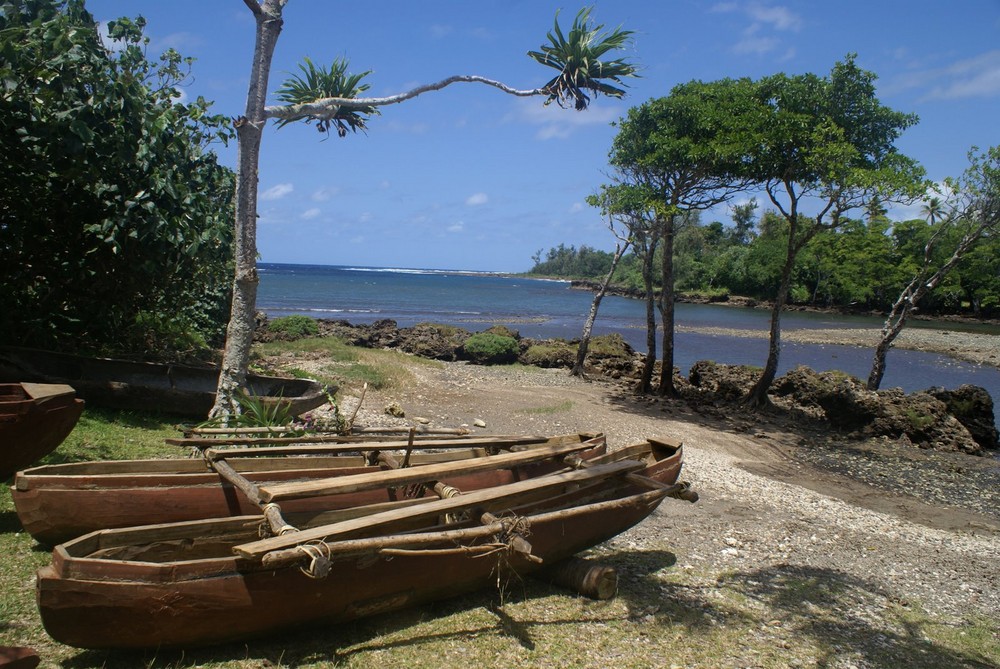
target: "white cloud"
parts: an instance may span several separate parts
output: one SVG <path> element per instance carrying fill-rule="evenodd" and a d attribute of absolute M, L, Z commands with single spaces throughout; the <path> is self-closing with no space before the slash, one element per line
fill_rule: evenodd
<path fill-rule="evenodd" d="M 292 184 L 288 183 L 282 183 L 274 186 L 264 191 L 260 196 L 262 200 L 278 200 L 293 192 L 294 188 Z"/>
<path fill-rule="evenodd" d="M 1000 94 L 1000 50 L 993 50 L 973 57 L 957 61 L 941 67 L 910 71 L 891 80 L 886 87 L 886 95 L 907 90 L 927 90 L 922 99 L 936 99 L 943 100 L 976 97 L 990 97 Z"/>
<path fill-rule="evenodd" d="M 773 50 L 779 46 L 779 39 L 772 37 L 746 37 L 735 44 L 732 48 L 733 53 L 744 54 L 762 55 Z"/>
<path fill-rule="evenodd" d="M 734 44 L 731 50 L 735 53 L 745 55 L 763 55 L 781 47 L 781 40 L 769 32 L 798 32 L 803 24 L 802 18 L 787 7 L 779 5 L 768 5 L 756 2 L 746 3 L 727 2 L 714 5 L 709 11 L 716 13 L 738 13 L 744 15 L 750 21 L 742 31 L 743 37 Z M 786 50 L 782 59 L 787 60 L 794 56 L 794 50 Z"/>
<path fill-rule="evenodd" d="M 488 194 L 480 192 L 472 195 L 467 198 L 465 203 L 469 206 L 476 206 L 485 204 L 489 201 Z"/>
<path fill-rule="evenodd" d="M 578 213 L 584 209 L 583 203 L 577 202 L 572 204 L 569 210 L 570 213 Z"/>
<path fill-rule="evenodd" d="M 300 215 L 303 220 L 310 220 L 315 218 L 321 214 L 321 209 L 315 207 L 307 210 Z"/>
<path fill-rule="evenodd" d="M 773 29 L 781 31 L 787 30 L 796 31 L 800 29 L 802 25 L 802 19 L 786 7 L 780 6 L 767 6 L 755 3 L 751 3 L 746 7 L 745 12 L 756 22 L 770 25 Z"/>
<path fill-rule="evenodd" d="M 339 188 L 335 187 L 325 187 L 317 190 L 311 195 L 312 201 L 321 202 L 327 201 L 339 193 Z"/>
<path fill-rule="evenodd" d="M 459 221 L 459 222 L 453 224 L 447 227 L 447 231 L 453 233 L 460 233 L 464 231 L 464 222 Z"/>
<path fill-rule="evenodd" d="M 1000 93 L 1000 50 L 994 50 L 969 59 L 956 62 L 943 70 L 943 78 L 947 80 L 932 90 L 929 97 L 943 99 L 992 96 Z"/>
<path fill-rule="evenodd" d="M 602 97 L 600 103 L 591 105 L 586 112 L 578 112 L 572 109 L 563 109 L 554 103 L 547 106 L 540 105 L 535 101 L 518 99 L 514 106 L 514 110 L 502 120 L 506 123 L 524 123 L 540 126 L 536 134 L 537 139 L 543 140 L 568 138 L 581 128 L 594 125 L 606 125 L 620 118 L 625 113 L 620 106 Z"/>
<path fill-rule="evenodd" d="M 431 36 L 435 39 L 440 39 L 449 35 L 453 32 L 454 28 L 450 25 L 434 24 L 430 26 Z"/>

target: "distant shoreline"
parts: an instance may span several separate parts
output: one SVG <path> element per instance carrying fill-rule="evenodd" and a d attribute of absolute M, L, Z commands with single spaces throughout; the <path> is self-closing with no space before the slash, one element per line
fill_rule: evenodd
<path fill-rule="evenodd" d="M 905 328 L 893 344 L 898 348 L 946 355 L 975 364 L 1000 368 L 1000 336 L 988 334 L 924 328 Z M 882 335 L 878 328 L 848 328 L 826 329 L 798 328 L 781 330 L 782 341 L 822 345 L 848 345 L 874 349 Z M 767 331 L 723 328 L 677 326 L 677 332 L 694 332 L 711 335 L 762 339 L 770 336 Z"/>

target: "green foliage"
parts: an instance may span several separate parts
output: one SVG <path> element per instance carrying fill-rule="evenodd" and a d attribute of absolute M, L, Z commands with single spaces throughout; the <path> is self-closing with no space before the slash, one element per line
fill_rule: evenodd
<path fill-rule="evenodd" d="M 268 323 L 268 331 L 275 333 L 281 333 L 290 337 L 295 338 L 313 337 L 319 334 L 319 327 L 315 319 L 302 315 L 290 315 L 290 316 L 274 319 Z"/>
<path fill-rule="evenodd" d="M 625 90 L 605 82 L 610 81 L 623 85 L 623 78 L 637 76 L 635 66 L 624 59 L 601 60 L 608 52 L 623 48 L 628 45 L 632 32 L 618 28 L 603 34 L 604 25 L 592 25 L 590 19 L 590 8 L 583 7 L 576 16 L 568 36 L 564 36 L 558 22 L 558 11 L 553 30 L 546 35 L 550 43 L 540 47 L 541 51 L 529 51 L 528 55 L 538 63 L 559 70 L 559 74 L 541 87 L 550 93 L 544 104 L 555 102 L 564 107 L 572 105 L 577 111 L 587 109 L 590 98 L 584 91 L 620 98 L 625 96 Z"/>
<path fill-rule="evenodd" d="M 549 249 L 543 261 L 540 250 L 533 258 L 535 264 L 528 273 L 544 276 L 568 278 L 592 278 L 603 277 L 610 269 L 614 254 L 596 249 L 583 245 L 578 249 L 573 246 L 567 247 L 561 243 L 558 247 Z"/>
<path fill-rule="evenodd" d="M 563 367 L 570 368 L 575 364 L 578 349 L 578 345 L 564 340 L 547 340 L 547 341 L 530 345 L 526 351 L 520 356 L 520 360 L 523 364 L 530 365 L 534 367 L 553 368 Z"/>
<path fill-rule="evenodd" d="M 143 353 L 220 341 L 227 318 L 231 278 L 233 174 L 219 164 L 208 144 L 230 137 L 227 118 L 211 115 L 204 99 L 181 105 L 177 86 L 186 77 L 192 63 L 170 48 L 154 63 L 145 58 L 144 19 L 109 21 L 108 32 L 117 45 L 113 52 L 102 45 L 97 25 L 80 0 L 11 0 L 0 13 L 0 243 L 0 282 L 9 289 L 0 292 L 0 341 L 44 347 L 86 346 L 93 349 Z"/>
<path fill-rule="evenodd" d="M 317 67 L 307 56 L 299 67 L 303 76 L 295 75 L 285 81 L 276 93 L 277 98 L 285 103 L 294 105 L 314 102 L 326 98 L 337 98 L 354 99 L 370 88 L 369 84 L 364 84 L 360 81 L 372 72 L 366 71 L 356 75 L 347 73 L 348 61 L 344 58 L 335 59 L 329 69 L 321 66 Z M 335 127 L 339 136 L 344 137 L 350 131 L 366 130 L 368 118 L 380 113 L 377 107 L 367 106 L 356 109 L 348 110 L 339 108 L 333 114 L 309 115 L 292 119 L 277 119 L 278 127 L 303 119 L 308 124 L 315 119 L 318 131 L 328 133 L 331 127 Z"/>
<path fill-rule="evenodd" d="M 499 364 L 508 364 L 516 361 L 519 353 L 519 346 L 517 340 L 512 337 L 486 332 L 475 333 L 467 339 L 463 346 L 465 357 L 474 363 L 486 365 Z"/>
<path fill-rule="evenodd" d="M 233 415 L 218 416 L 202 423 L 198 427 L 216 428 L 221 427 L 235 428 L 254 427 L 283 427 L 291 424 L 294 417 L 289 404 L 285 402 L 272 402 L 262 397 L 252 396 L 241 390 L 236 394 L 239 412 Z"/>

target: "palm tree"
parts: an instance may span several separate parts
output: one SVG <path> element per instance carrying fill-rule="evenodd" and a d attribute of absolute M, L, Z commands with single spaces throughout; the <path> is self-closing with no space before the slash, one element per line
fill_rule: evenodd
<path fill-rule="evenodd" d="M 944 215 L 945 211 L 944 203 L 940 197 L 934 196 L 926 199 L 924 204 L 921 209 L 921 215 L 927 220 L 932 227 L 939 218 Z"/>

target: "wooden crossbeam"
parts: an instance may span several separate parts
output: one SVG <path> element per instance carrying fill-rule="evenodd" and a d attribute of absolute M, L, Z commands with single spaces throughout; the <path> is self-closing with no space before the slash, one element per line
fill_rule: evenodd
<path fill-rule="evenodd" d="M 523 465 L 566 456 L 588 449 L 592 446 L 587 442 L 576 444 L 533 448 L 525 451 L 487 456 L 452 462 L 448 462 L 322 479 L 271 484 L 259 488 L 260 500 L 266 503 L 352 492 L 436 481 L 442 477 L 454 476 Z"/>
<path fill-rule="evenodd" d="M 408 508 L 379 513 L 334 524 L 304 530 L 288 535 L 266 539 L 235 546 L 233 550 L 239 555 L 252 559 L 259 559 L 268 552 L 286 549 L 309 542 L 347 539 L 360 533 L 372 534 L 397 523 L 433 520 L 443 514 L 460 512 L 471 508 L 482 507 L 486 510 L 498 510 L 507 506 L 519 496 L 540 492 L 573 484 L 584 484 L 637 471 L 644 467 L 643 462 L 627 461 L 605 464 L 581 470 L 545 476 L 477 491 Z"/>

